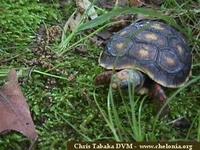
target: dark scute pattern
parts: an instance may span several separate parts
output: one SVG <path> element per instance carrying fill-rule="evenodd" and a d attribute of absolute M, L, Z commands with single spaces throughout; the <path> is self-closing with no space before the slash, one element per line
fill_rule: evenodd
<path fill-rule="evenodd" d="M 145 31 L 144 31 L 140 33 L 137 34 L 135 39 L 134 40 L 142 42 L 152 43 L 158 46 L 165 46 L 167 43 L 166 37 L 161 34 L 162 33 L 156 32 L 153 30 L 147 30 Z M 152 40 L 145 37 L 145 35 L 151 35 L 151 34 L 156 36 L 157 38 L 156 40 Z"/>
<path fill-rule="evenodd" d="M 115 35 L 120 36 L 122 37 L 125 38 L 133 39 L 134 37 L 135 36 L 133 31 L 136 31 L 137 29 L 134 25 L 130 25 L 120 31 Z"/>
<path fill-rule="evenodd" d="M 108 69 L 112 69 L 113 68 L 117 69 L 130 68 L 136 68 L 149 75 L 150 78 L 164 86 L 169 87 L 177 87 L 183 85 L 189 75 L 191 69 L 192 59 L 192 55 L 188 45 L 183 35 L 171 27 L 166 24 L 156 21 L 144 20 L 132 24 L 115 34 L 110 40 L 107 45 L 106 49 L 103 53 L 100 58 L 100 64 L 104 67 Z M 154 34 L 159 40 L 147 40 L 144 36 L 147 34 Z M 115 45 L 119 43 L 126 43 L 126 46 L 124 50 L 121 49 L 117 51 Z M 146 49 L 147 46 L 150 53 L 142 52 L 141 49 Z M 122 51 L 122 53 L 119 52 Z"/>
<path fill-rule="evenodd" d="M 133 68 L 133 64 L 136 64 L 136 60 L 134 59 L 130 59 L 130 58 L 126 53 L 125 56 L 118 56 L 116 57 L 107 53 L 106 52 L 105 50 L 101 55 L 100 61 L 99 59 L 101 65 L 106 68 L 109 69 L 114 69 L 119 70 L 124 68 Z M 128 66 L 128 64 L 132 64 L 129 67 Z"/>
<path fill-rule="evenodd" d="M 183 67 L 183 65 L 180 61 L 176 54 L 172 51 L 169 50 L 171 49 L 167 49 L 160 51 L 159 56 L 157 60 L 157 64 L 164 70 L 170 73 L 175 73 L 182 69 Z"/>
<path fill-rule="evenodd" d="M 107 49 L 108 53 L 109 53 L 114 56 L 122 56 L 127 53 L 128 50 L 132 47 L 133 43 L 131 40 L 131 39 L 123 37 L 116 35 L 118 36 L 114 36 L 111 41 L 109 41 L 107 45 Z M 122 49 L 115 47 L 119 44 L 123 44 L 123 49 Z"/>
<path fill-rule="evenodd" d="M 190 57 L 188 57 L 191 53 L 191 51 L 186 43 L 185 44 L 181 38 L 174 37 L 174 36 L 172 37 L 168 37 L 168 42 L 169 40 L 168 44 L 168 48 L 169 47 L 176 53 L 179 58 L 181 62 L 185 62 L 189 60 L 187 59 Z M 183 50 L 179 50 L 179 46 L 180 48 Z"/>
<path fill-rule="evenodd" d="M 150 60 L 151 61 L 155 61 L 157 56 L 158 51 L 156 46 L 153 46 L 155 45 L 139 42 L 138 42 L 134 44 L 132 48 L 132 49 L 129 50 L 128 56 L 137 60 L 141 62 L 139 63 L 149 63 Z M 142 54 L 142 50 L 145 50 L 143 51 L 147 53 L 143 53 Z M 147 60 L 148 62 L 146 62 Z"/>

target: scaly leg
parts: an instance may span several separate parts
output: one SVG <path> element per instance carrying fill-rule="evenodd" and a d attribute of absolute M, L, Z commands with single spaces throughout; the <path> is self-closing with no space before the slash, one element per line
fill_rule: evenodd
<path fill-rule="evenodd" d="M 110 84 L 113 73 L 113 71 L 106 71 L 98 75 L 95 79 L 95 85 L 109 85 Z"/>
<path fill-rule="evenodd" d="M 161 111 L 160 110 L 165 103 L 166 103 L 167 97 L 164 91 L 160 85 L 156 83 L 153 83 L 152 87 L 150 89 L 149 96 L 153 98 L 152 99 L 156 106 L 157 111 Z M 169 104 L 168 106 L 167 104 L 161 113 L 161 116 L 164 116 L 169 114 L 170 112 Z"/>

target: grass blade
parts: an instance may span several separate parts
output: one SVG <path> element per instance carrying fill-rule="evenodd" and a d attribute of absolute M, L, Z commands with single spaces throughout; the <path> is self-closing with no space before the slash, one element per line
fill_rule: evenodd
<path fill-rule="evenodd" d="M 109 127 L 116 141 L 120 141 L 120 138 L 118 136 L 113 124 L 113 122 L 110 122 L 109 117 L 107 117 L 106 113 L 104 111 L 100 106 L 96 98 L 95 92 L 94 91 L 93 96 L 94 100 L 98 108 L 99 109 L 101 114 Z"/>
<path fill-rule="evenodd" d="M 197 137 L 197 141 L 200 142 L 200 115 L 197 116 L 199 116 L 198 119 L 198 126 Z M 200 113 L 199 112 L 199 114 L 200 114 Z"/>
<path fill-rule="evenodd" d="M 161 19 L 169 23 L 174 26 L 178 27 L 175 20 L 172 18 L 168 16 L 162 15 L 162 12 L 151 9 L 143 8 L 137 8 L 134 7 L 130 8 L 118 8 L 114 9 L 111 11 L 100 16 L 95 19 L 90 21 L 90 22 L 85 23 L 79 26 L 78 31 L 81 31 L 93 28 L 98 26 L 101 25 L 107 21 L 108 21 L 114 17 L 121 15 L 128 14 L 140 14 L 156 18 Z"/>

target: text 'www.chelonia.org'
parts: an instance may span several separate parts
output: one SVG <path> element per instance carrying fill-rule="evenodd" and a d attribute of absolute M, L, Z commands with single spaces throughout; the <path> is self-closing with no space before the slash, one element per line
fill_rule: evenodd
<path fill-rule="evenodd" d="M 157 149 L 166 150 L 198 150 L 199 146 L 200 148 L 200 143 L 196 142 L 104 142 L 83 142 L 71 141 L 67 143 L 67 149 L 70 150 L 117 150 L 153 150 Z"/>
<path fill-rule="evenodd" d="M 184 150 L 182 149 L 191 150 L 193 149 L 193 145 L 191 144 L 182 144 L 174 143 L 176 144 L 164 143 L 159 143 L 157 144 L 151 144 L 145 145 L 147 144 L 143 145 L 139 145 L 139 147 L 137 148 L 142 149 L 172 149 L 179 150 L 177 149 Z"/>

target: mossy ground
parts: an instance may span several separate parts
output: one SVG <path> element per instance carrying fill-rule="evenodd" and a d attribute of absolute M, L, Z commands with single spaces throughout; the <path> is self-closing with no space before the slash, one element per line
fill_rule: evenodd
<path fill-rule="evenodd" d="M 131 113 L 129 106 L 130 95 L 128 96 L 128 92 L 123 92 L 123 96 L 117 92 L 113 92 L 113 98 L 115 105 L 110 105 L 114 115 L 109 118 L 109 106 L 107 110 L 107 102 L 108 88 L 96 88 L 94 85 L 94 77 L 104 70 L 98 66 L 98 57 L 102 49 L 92 43 L 87 39 L 82 41 L 81 44 L 87 46 L 87 55 L 81 55 L 74 51 L 74 47 L 64 54 L 62 58 L 59 57 L 53 60 L 47 59 L 46 62 L 52 63 L 55 68 L 49 71 L 44 66 L 33 66 L 37 71 L 28 74 L 31 67 L 27 62 L 34 59 L 38 59 L 40 56 L 34 54 L 32 46 L 36 38 L 39 28 L 43 25 L 49 27 L 53 25 L 58 25 L 63 28 L 65 22 L 75 9 L 75 6 L 73 2 L 60 9 L 60 1 L 37 1 L 23 0 L 17 1 L 3 0 L 0 5 L 0 29 L 1 33 L 0 40 L 0 71 L 1 83 L 3 84 L 6 71 L 13 67 L 22 72 L 22 89 L 27 98 L 36 127 L 39 135 L 39 139 L 35 145 L 36 149 L 65 149 L 67 141 L 72 140 L 79 140 L 83 141 L 90 140 L 99 140 L 104 139 L 128 141 L 129 140 L 140 140 L 140 134 L 136 135 L 137 131 L 132 130 L 127 120 L 126 112 Z M 139 101 L 134 108 L 136 113 L 140 112 L 140 119 L 139 124 L 141 125 L 142 137 L 141 139 L 146 141 L 150 140 L 167 140 L 171 141 L 178 140 L 200 140 L 199 118 L 200 98 L 200 83 L 199 80 L 180 90 L 177 95 L 170 100 L 171 117 L 157 121 L 156 125 L 156 129 L 152 134 L 153 123 L 156 115 L 153 113 L 151 101 L 146 97 L 140 110 L 140 106 L 143 96 L 134 95 L 134 99 Z M 187 34 L 187 38 L 193 53 L 193 74 L 190 80 L 199 78 L 200 60 L 200 1 L 189 1 L 179 4 L 173 0 L 169 0 L 163 4 L 160 8 L 164 14 L 167 14 L 176 20 L 178 24 L 182 27 Z M 29 143 L 27 139 L 19 134 L 18 133 L 1 136 L 0 141 L 0 149 L 26 149 Z M 191 123 L 191 129 L 179 129 L 173 128 L 169 122 L 180 117 L 187 117 Z M 71 45 L 85 36 L 84 34 L 76 34 L 69 44 Z M 54 54 L 54 50 L 58 47 L 60 40 L 48 46 L 50 51 Z M 177 91 L 174 89 L 169 89 L 166 94 L 170 97 Z M 108 112 L 107 118 L 110 122 L 106 122 L 100 111 Z M 56 84 L 50 85 L 47 81 L 56 80 Z M 117 133 L 116 136 L 111 128 L 112 124 Z M 51 76 L 53 75 L 66 78 L 60 79 Z M 95 99 L 102 108 L 98 108 Z M 125 106 L 121 96 L 125 101 Z M 118 115 L 120 119 L 116 119 Z M 121 126 L 117 125 L 117 121 Z M 115 113 L 115 108 L 118 113 Z"/>

